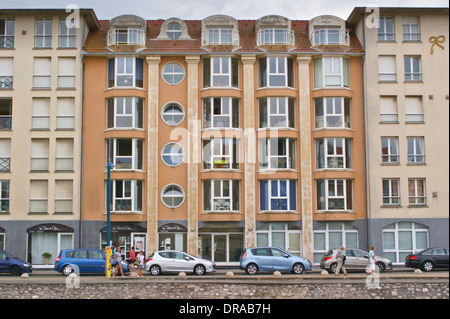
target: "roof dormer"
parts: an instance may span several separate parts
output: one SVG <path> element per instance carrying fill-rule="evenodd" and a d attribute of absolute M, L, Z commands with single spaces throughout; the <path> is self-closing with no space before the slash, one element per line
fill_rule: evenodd
<path fill-rule="evenodd" d="M 108 31 L 108 35 L 107 44 L 109 47 L 114 46 L 132 46 L 129 50 L 134 51 L 139 48 L 133 48 L 136 47 L 145 47 L 146 20 L 134 15 L 122 15 L 112 19 L 110 22 L 110 28 Z M 114 48 L 119 50 L 119 47 Z"/>
<path fill-rule="evenodd" d="M 238 22 L 235 18 L 229 16 L 223 15 L 214 15 L 206 18 L 202 20 L 202 46 L 208 47 L 213 50 L 216 51 L 220 50 L 221 51 L 229 49 L 232 50 L 239 47 L 239 43 Z"/>
<path fill-rule="evenodd" d="M 161 26 L 160 35 L 154 40 L 192 40 L 188 33 L 188 28 L 184 21 L 176 17 L 172 17 L 164 21 L 164 22 Z"/>
<path fill-rule="evenodd" d="M 275 15 L 269 15 L 261 18 L 257 20 L 255 26 L 256 30 L 257 42 L 257 46 L 263 46 L 267 49 L 271 47 L 279 51 L 286 50 L 295 45 L 294 31 L 292 29 L 292 25 L 291 20 L 281 16 Z"/>
<path fill-rule="evenodd" d="M 345 21 L 338 17 L 329 15 L 324 15 L 313 18 L 309 22 L 309 34 L 311 45 L 314 47 L 321 46 L 322 51 L 326 51 L 328 45 L 335 46 L 349 46 L 349 32 L 346 30 Z"/>

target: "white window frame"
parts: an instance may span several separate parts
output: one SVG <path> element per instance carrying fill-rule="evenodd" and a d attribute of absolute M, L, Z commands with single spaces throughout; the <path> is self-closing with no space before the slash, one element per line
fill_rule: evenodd
<path fill-rule="evenodd" d="M 287 58 L 285 57 L 267 57 L 267 66 L 266 64 L 267 72 L 267 86 L 270 87 L 287 87 L 288 85 L 288 67 Z M 274 81 L 273 77 L 283 77 L 284 79 L 284 84 L 282 85 L 272 85 L 273 80 Z M 272 62 L 274 60 L 276 60 L 275 64 L 273 67 Z M 282 71 L 284 67 L 284 72 L 282 72 Z"/>
<path fill-rule="evenodd" d="M 172 126 L 176 126 L 182 123 L 185 117 L 185 111 L 182 105 L 176 102 L 170 102 L 165 105 L 164 106 L 161 111 L 161 117 L 164 122 L 168 125 Z M 176 113 L 172 111 L 168 111 L 169 107 L 170 109 L 172 107 L 177 107 L 182 112 L 180 113 Z M 181 119 L 179 121 L 175 121 L 174 116 L 180 117 L 181 115 Z M 166 117 L 170 117 L 170 119 L 164 118 Z"/>
<path fill-rule="evenodd" d="M 180 207 L 184 202 L 185 200 L 185 194 L 183 189 L 180 185 L 176 184 L 168 184 L 162 189 L 160 197 L 161 197 L 161 200 L 166 207 L 173 209 Z M 177 198 L 182 198 L 182 201 L 177 205 L 170 205 L 167 203 L 166 203 L 164 199 L 165 197 L 170 198 L 179 197 Z M 173 188 L 171 187 L 176 188 L 180 191 L 181 195 L 177 196 L 165 196 L 165 192 L 170 188 Z"/>
<path fill-rule="evenodd" d="M 117 87 L 133 87 L 135 86 L 136 76 L 136 59 L 133 57 L 117 57 L 116 56 L 114 65 L 115 69 L 114 80 L 115 81 L 114 86 Z M 130 77 L 131 75 L 131 85 L 118 85 L 119 83 L 119 78 L 122 77 Z M 132 61 L 131 66 L 131 71 L 127 69 L 127 61 Z M 123 72 L 119 74 L 119 66 L 120 64 L 123 68 Z"/>
<path fill-rule="evenodd" d="M 259 138 L 260 160 L 260 166 L 259 166 L 261 170 L 292 170 L 296 168 L 296 139 L 292 138 Z M 274 147 L 278 150 L 278 148 L 271 144 L 273 143 L 277 144 L 279 140 L 283 141 L 286 154 L 273 154 L 272 151 Z M 278 163 L 280 159 L 286 163 L 286 167 L 279 167 L 279 165 L 271 165 L 274 163 Z M 291 150 L 291 146 L 293 146 L 293 150 Z"/>
<path fill-rule="evenodd" d="M 205 180 L 204 182 L 210 182 L 210 194 L 205 194 L 205 188 L 203 184 L 204 199 L 208 195 L 211 203 L 209 203 L 211 210 L 206 210 L 204 206 L 204 211 L 213 212 L 226 212 L 224 213 L 233 212 L 237 212 L 233 208 L 235 204 L 233 198 L 234 192 L 233 188 L 236 180 L 228 179 L 215 179 L 211 180 Z M 227 196 L 224 191 L 224 185 L 228 183 L 228 189 L 229 193 Z M 240 193 L 238 193 L 238 198 L 237 200 L 240 206 Z M 217 190 L 219 194 L 218 196 L 215 195 L 216 191 L 216 187 L 220 188 Z M 240 192 L 240 181 L 238 187 Z"/>
<path fill-rule="evenodd" d="M 212 27 L 207 29 L 207 37 L 206 44 L 209 45 L 217 44 L 222 45 L 229 45 L 233 44 L 233 28 L 231 27 Z M 225 40 L 229 37 L 229 41 Z"/>
<path fill-rule="evenodd" d="M 352 140 L 347 138 L 322 138 L 316 140 L 316 158 L 319 163 L 322 159 L 324 168 L 317 165 L 317 169 L 348 169 L 352 168 L 351 144 Z M 319 140 L 323 140 L 323 157 L 321 160 L 319 157 Z M 340 155 L 338 152 L 338 144 L 339 140 L 341 144 L 342 153 Z M 343 160 L 342 161 L 342 167 L 338 167 L 339 159 Z M 329 141 L 332 141 L 332 149 L 329 148 Z M 348 141 L 350 141 L 350 149 L 347 151 Z M 349 162 L 350 166 L 351 167 L 347 167 L 347 162 Z M 336 162 L 335 164 L 331 162 Z"/>
<path fill-rule="evenodd" d="M 403 16 L 403 41 L 412 42 L 417 42 L 421 41 L 420 25 L 419 18 L 418 16 Z M 418 30 L 414 30 L 414 27 L 418 28 L 416 29 Z"/>
<path fill-rule="evenodd" d="M 314 32 L 314 45 L 335 44 L 341 44 L 341 29 L 338 27 L 316 27 L 313 32 Z M 333 36 L 337 36 L 337 41 L 330 41 L 330 35 Z"/>
<path fill-rule="evenodd" d="M 204 103 L 209 103 L 210 110 L 209 111 L 210 119 L 209 124 L 205 117 L 206 114 L 203 115 L 203 128 L 215 128 L 224 129 L 235 128 L 233 125 L 233 121 L 235 114 L 233 113 L 237 110 L 234 110 L 234 98 L 230 97 L 210 97 L 212 98 L 207 98 L 203 100 L 203 112 L 205 112 L 205 108 L 209 106 Z M 214 102 L 216 99 L 220 99 L 220 114 L 214 114 L 214 108 L 215 107 Z M 222 125 L 224 126 L 218 126 L 220 118 L 224 118 L 229 124 L 228 126 Z M 238 119 L 240 116 L 240 114 L 237 114 Z M 227 113 L 224 112 L 228 109 Z"/>
<path fill-rule="evenodd" d="M 271 27 L 267 28 L 261 28 L 259 31 L 259 41 L 258 45 L 282 44 L 288 44 L 288 32 L 287 28 L 282 28 Z M 280 41 L 279 37 L 283 37 L 283 41 Z"/>
<path fill-rule="evenodd" d="M 418 82 L 422 81 L 422 74 L 421 57 L 416 55 L 407 55 L 405 56 L 404 57 L 404 61 L 405 67 L 404 72 L 405 82 Z M 417 62 L 418 69 L 414 67 L 414 66 L 416 60 Z M 407 66 L 409 66 L 411 72 L 407 72 Z"/>
<path fill-rule="evenodd" d="M 317 207 L 317 212 L 323 211 L 327 211 L 344 212 L 353 210 L 353 206 L 354 197 L 351 193 L 352 199 L 351 208 L 347 206 L 348 198 L 349 194 L 347 194 L 347 183 L 350 183 L 352 192 L 353 192 L 353 180 L 347 179 L 322 179 L 317 181 L 317 193 L 319 196 L 319 181 L 324 182 L 325 187 L 324 194 L 320 195 L 325 195 L 323 201 L 325 204 L 325 209 L 320 209 Z M 330 207 L 330 200 L 342 200 L 345 207 L 336 209 L 337 208 Z M 339 193 L 339 183 L 342 183 L 342 194 Z M 319 201 L 317 204 L 319 205 Z"/>
<path fill-rule="evenodd" d="M 36 19 L 35 24 L 35 48 L 51 48 L 52 46 L 52 30 L 53 22 L 51 18 L 39 18 L 41 19 Z M 42 29 L 43 33 L 38 33 L 38 23 L 43 20 Z M 46 25 L 48 21 L 50 21 L 50 25 Z M 45 43 L 49 41 L 51 43 Z"/>
<path fill-rule="evenodd" d="M 143 144 L 142 139 L 136 138 L 113 138 L 112 141 L 112 154 L 111 152 L 113 166 L 113 170 L 121 171 L 126 170 L 141 170 L 144 168 L 139 166 L 138 160 L 140 155 L 141 159 L 141 164 L 143 167 Z M 118 149 L 118 140 L 131 140 L 131 155 L 117 155 Z M 125 164 L 122 168 L 118 160 L 122 160 L 120 159 L 126 160 Z M 131 167 L 126 167 L 128 162 L 129 160 L 131 163 Z M 138 142 L 141 141 L 141 146 L 139 151 Z M 140 150 L 141 154 L 138 154 Z"/>
<path fill-rule="evenodd" d="M 204 169 L 237 169 L 239 165 L 239 140 L 235 138 L 230 138 L 214 137 L 209 139 L 210 140 L 206 139 L 202 142 L 204 143 L 203 152 L 205 153 L 204 160 Z M 237 154 L 234 154 L 234 146 L 236 140 L 236 150 Z M 234 163 L 234 158 L 237 157 L 238 163 Z M 218 149 L 219 151 L 216 155 L 215 151 Z M 218 165 L 222 165 L 222 167 L 218 167 Z"/>
<path fill-rule="evenodd" d="M 300 229 L 290 229 L 289 223 L 279 222 L 271 222 L 265 225 L 261 225 L 256 231 L 257 242 L 257 246 L 264 247 L 268 246 L 271 247 L 275 246 L 275 242 L 274 237 L 275 234 L 280 234 L 284 236 L 284 247 L 278 247 L 291 253 L 295 255 L 301 256 L 302 241 Z M 301 250 L 291 250 L 292 243 L 290 235 L 299 235 L 299 242 L 295 244 L 298 245 Z M 259 235 L 265 235 L 268 241 L 260 242 Z M 277 228 L 273 226 L 277 224 L 283 227 Z"/>
<path fill-rule="evenodd" d="M 279 213 L 296 211 L 298 203 L 297 200 L 297 184 L 295 181 L 295 208 L 291 206 L 291 200 L 290 196 L 291 190 L 291 181 L 293 180 L 287 179 L 270 179 L 264 181 L 267 181 L 267 192 L 266 196 L 267 196 L 266 200 L 267 210 L 264 210 L 260 207 L 261 212 L 277 212 Z M 281 209 L 272 209 L 272 201 L 279 201 L 282 200 L 286 200 L 287 204 L 286 205 L 287 210 Z M 281 193 L 281 186 L 280 188 L 282 182 L 286 183 L 286 194 L 284 197 Z M 277 186 L 277 194 L 273 195 L 272 192 L 272 182 L 276 182 Z"/>
<path fill-rule="evenodd" d="M 111 191 L 111 211 L 116 212 L 139 212 L 138 207 L 138 191 L 142 192 L 142 181 L 134 180 L 112 180 Z M 130 201 L 130 210 L 119 210 L 116 201 L 120 200 Z M 122 196 L 117 196 L 116 192 L 117 184 L 118 182 L 122 182 Z M 129 184 L 130 188 L 130 193 L 128 197 L 126 193 L 127 192 L 125 183 Z M 141 181 L 141 189 L 139 190 L 137 183 Z M 144 205 L 141 203 L 141 207 Z"/>
<path fill-rule="evenodd" d="M 232 87 L 232 64 L 231 57 L 210 57 L 211 64 L 210 69 L 211 78 L 210 79 L 211 87 Z M 227 84 L 223 80 L 224 85 L 221 85 L 222 81 L 218 80 L 218 78 L 228 78 Z M 215 64 L 218 62 L 218 65 Z M 228 69 L 228 71 L 225 70 Z"/>
<path fill-rule="evenodd" d="M 407 152 L 408 164 L 425 164 L 424 138 L 425 137 L 407 137 Z M 411 147 L 410 140 L 412 143 L 412 149 L 411 149 L 410 145 Z M 421 152 L 418 151 L 421 149 Z"/>
<path fill-rule="evenodd" d="M 386 164 L 398 164 L 399 162 L 399 152 L 398 137 L 381 137 L 381 163 Z M 387 154 L 383 154 L 383 144 L 386 144 Z M 395 150 L 396 152 L 393 151 Z"/>
<path fill-rule="evenodd" d="M 66 23 L 67 19 L 60 19 L 59 32 L 59 47 L 62 48 L 76 48 L 76 30 L 77 30 L 75 26 L 71 26 L 69 29 Z"/>
<path fill-rule="evenodd" d="M 180 144 L 172 142 L 165 144 L 165 146 L 161 149 L 161 160 L 168 166 L 172 167 L 176 167 L 180 165 L 184 162 L 185 157 L 185 153 L 183 148 Z M 181 160 L 173 165 L 169 164 L 164 158 L 166 157 L 170 157 L 170 158 L 174 157 L 181 158 Z M 177 152 L 166 152 L 166 150 L 169 146 L 173 146 L 178 147 L 180 151 L 181 149 L 181 154 Z"/>
<path fill-rule="evenodd" d="M 169 63 L 165 64 L 161 72 L 162 72 L 162 77 L 165 83 L 169 84 L 170 85 L 177 85 L 181 83 L 184 80 L 185 76 L 185 71 L 184 67 L 180 64 L 176 62 L 167 62 Z M 167 71 L 167 69 L 171 66 L 179 66 L 181 69 L 181 71 L 177 71 L 175 70 L 171 71 Z M 177 83 L 177 81 L 175 81 L 175 77 L 181 75 L 182 75 L 181 81 L 180 79 Z"/>
<path fill-rule="evenodd" d="M 141 124 L 143 125 L 143 114 L 138 114 L 143 112 L 143 102 L 141 98 L 135 97 L 115 97 L 108 100 L 107 105 L 108 108 L 112 107 L 114 109 L 108 109 L 107 112 L 112 112 L 113 119 L 113 123 L 107 123 L 107 129 L 141 129 L 144 128 L 139 126 L 138 120 L 141 119 Z M 118 126 L 118 120 L 122 117 L 131 117 L 131 126 Z M 127 112 L 127 103 L 131 103 L 131 112 Z M 122 108 L 122 112 L 119 114 L 119 108 Z M 112 103 L 109 102 L 112 101 Z"/>
<path fill-rule="evenodd" d="M 401 204 L 400 191 L 400 179 L 398 178 L 383 178 L 382 181 L 382 206 L 398 206 Z M 396 191 L 398 193 L 395 193 L 395 189 Z"/>
<path fill-rule="evenodd" d="M 424 178 L 409 178 L 408 181 L 408 205 L 411 206 L 426 206 L 427 204 L 427 198 L 426 179 Z M 420 188 L 421 188 L 423 193 L 419 193 L 419 183 L 421 183 Z M 410 193 L 412 189 L 413 193 Z"/>
<path fill-rule="evenodd" d="M 173 22 L 168 25 L 166 29 L 166 34 L 169 39 L 174 40 L 178 39 L 182 34 L 182 30 L 183 32 L 181 25 L 175 22 Z"/>
<path fill-rule="evenodd" d="M 388 17 L 380 17 L 379 20 L 378 37 L 378 41 L 383 41 L 381 42 L 390 41 L 395 41 L 395 29 L 394 18 L 392 17 L 386 16 Z M 388 19 L 392 21 L 392 32 L 389 32 L 386 28 L 387 23 Z M 381 26 L 383 26 L 383 32 L 380 32 Z"/>
<path fill-rule="evenodd" d="M 3 24 L 4 29 L 4 33 L 0 35 L 0 48 L 14 48 L 14 27 L 15 21 L 14 19 L 6 18 L 0 18 L 0 23 Z"/>
<path fill-rule="evenodd" d="M 10 208 L 10 181 L 8 180 L 0 180 L 0 213 L 8 213 Z M 4 248 L 0 246 L 0 250 Z"/>

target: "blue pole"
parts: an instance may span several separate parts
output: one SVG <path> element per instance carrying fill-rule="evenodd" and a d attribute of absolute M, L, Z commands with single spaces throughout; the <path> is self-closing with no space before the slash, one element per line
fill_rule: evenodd
<path fill-rule="evenodd" d="M 110 221 L 111 201 L 111 169 L 114 165 L 111 161 L 111 137 L 109 137 L 108 146 L 109 144 L 108 151 L 108 163 L 106 164 L 107 170 L 107 200 L 106 198 L 107 204 L 107 246 L 110 246 Z"/>

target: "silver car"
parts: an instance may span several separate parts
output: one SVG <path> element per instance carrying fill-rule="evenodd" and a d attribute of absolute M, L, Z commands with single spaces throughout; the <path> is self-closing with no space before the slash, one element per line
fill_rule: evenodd
<path fill-rule="evenodd" d="M 202 275 L 208 272 L 216 272 L 216 267 L 215 263 L 209 260 L 198 258 L 183 252 L 177 251 L 166 250 L 164 251 L 159 251 L 155 252 L 146 260 L 144 268 L 146 270 L 152 275 L 156 276 L 162 273 L 171 272 L 192 272 L 198 275 Z"/>
<path fill-rule="evenodd" d="M 365 271 L 369 265 L 369 254 L 363 250 L 355 249 L 347 249 L 343 252 L 346 257 L 345 263 L 344 265 L 346 270 L 358 270 Z M 338 249 L 333 249 L 323 256 L 320 262 L 320 268 L 326 270 L 331 273 L 335 273 L 337 264 L 336 256 Z M 375 257 L 379 271 L 381 272 L 392 269 L 392 263 L 390 260 L 380 256 L 375 256 Z"/>

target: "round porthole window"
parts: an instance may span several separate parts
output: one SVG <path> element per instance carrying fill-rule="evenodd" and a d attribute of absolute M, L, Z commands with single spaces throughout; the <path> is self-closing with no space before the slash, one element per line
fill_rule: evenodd
<path fill-rule="evenodd" d="M 162 116 L 163 121 L 167 124 L 173 126 L 180 124 L 184 119 L 185 113 L 184 115 L 184 110 L 182 106 L 176 103 L 168 103 L 163 107 L 161 116 Z"/>
<path fill-rule="evenodd" d="M 183 189 L 179 186 L 175 184 L 170 184 L 165 187 L 162 191 L 161 196 L 162 201 L 167 207 L 172 208 L 176 208 L 180 206 L 184 201 L 184 193 Z"/>
<path fill-rule="evenodd" d="M 182 33 L 182 29 L 180 25 L 177 23 L 170 23 L 167 28 L 166 31 L 166 33 L 169 38 L 174 40 L 179 38 L 180 37 Z"/>
<path fill-rule="evenodd" d="M 183 162 L 184 156 L 183 148 L 178 144 L 174 143 L 169 143 L 163 147 L 161 156 L 163 161 L 166 165 L 174 167 L 179 165 Z"/>
<path fill-rule="evenodd" d="M 183 81 L 185 73 L 183 68 L 180 64 L 173 62 L 169 62 L 171 63 L 166 64 L 163 69 L 162 72 L 162 76 L 165 82 L 171 85 L 175 85 L 178 84 Z"/>

